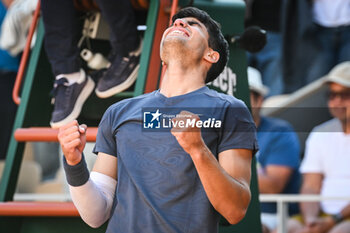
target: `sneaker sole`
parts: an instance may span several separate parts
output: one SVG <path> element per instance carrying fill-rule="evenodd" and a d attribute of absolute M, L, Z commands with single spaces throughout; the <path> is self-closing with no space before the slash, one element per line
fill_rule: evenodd
<path fill-rule="evenodd" d="M 140 65 L 138 64 L 128 78 L 128 79 L 124 80 L 126 81 L 108 90 L 104 91 L 99 91 L 96 89 L 95 91 L 96 95 L 100 98 L 107 98 L 119 93 L 127 89 L 136 81 L 138 74 L 138 72 Z"/>
<path fill-rule="evenodd" d="M 95 84 L 91 78 L 89 76 L 88 79 L 87 83 L 85 87 L 82 91 L 78 97 L 75 105 L 72 112 L 64 119 L 58 122 L 50 122 L 51 127 L 54 128 L 58 128 L 76 119 L 79 115 L 81 111 L 83 105 L 86 100 L 90 95 L 92 92 L 94 88 Z"/>

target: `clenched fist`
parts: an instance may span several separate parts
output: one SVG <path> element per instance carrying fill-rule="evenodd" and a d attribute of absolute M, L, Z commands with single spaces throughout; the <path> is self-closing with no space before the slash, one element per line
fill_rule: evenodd
<path fill-rule="evenodd" d="M 173 128 L 171 130 L 172 135 L 176 138 L 179 144 L 187 153 L 191 155 L 194 151 L 199 150 L 205 145 L 201 135 L 201 129 L 197 127 L 196 128 L 196 123 L 194 123 L 194 126 L 191 124 L 188 125 L 187 122 L 197 122 L 199 120 L 200 120 L 199 116 L 190 112 L 186 111 L 181 111 L 176 117 L 172 119 L 173 124 Z"/>
<path fill-rule="evenodd" d="M 59 129 L 58 138 L 59 141 L 63 152 L 68 164 L 73 166 L 80 162 L 82 157 L 83 150 L 85 146 L 86 142 L 86 131 L 87 127 L 85 124 L 79 125 L 77 121 L 75 120 L 63 126 Z"/>

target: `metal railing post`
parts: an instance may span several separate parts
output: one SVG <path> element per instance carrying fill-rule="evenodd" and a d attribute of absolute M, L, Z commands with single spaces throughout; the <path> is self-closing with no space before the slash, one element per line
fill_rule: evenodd
<path fill-rule="evenodd" d="M 277 233 L 287 233 L 286 225 L 288 216 L 288 203 L 286 203 L 282 200 L 280 199 L 278 200 L 277 201 Z"/>

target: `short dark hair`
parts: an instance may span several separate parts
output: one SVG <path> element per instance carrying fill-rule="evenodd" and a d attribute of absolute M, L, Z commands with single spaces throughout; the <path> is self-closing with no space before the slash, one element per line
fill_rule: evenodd
<path fill-rule="evenodd" d="M 195 18 L 205 25 L 209 35 L 209 39 L 208 41 L 209 47 L 216 51 L 220 54 L 219 62 L 212 64 L 212 65 L 207 74 L 205 82 L 206 83 L 210 82 L 216 79 L 218 75 L 222 72 L 227 63 L 229 52 L 228 48 L 228 44 L 223 35 L 221 31 L 221 27 L 219 23 L 218 23 L 210 17 L 208 13 L 204 11 L 194 7 L 187 7 L 182 9 L 178 12 L 172 17 L 172 22 L 179 18 L 191 17 Z"/>

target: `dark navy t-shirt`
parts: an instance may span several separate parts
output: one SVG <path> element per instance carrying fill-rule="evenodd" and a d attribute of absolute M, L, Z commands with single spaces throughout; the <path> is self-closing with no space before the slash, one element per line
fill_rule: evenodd
<path fill-rule="evenodd" d="M 175 111 L 185 110 L 199 115 L 201 119 L 205 117 L 223 120 L 220 128 L 202 130 L 202 138 L 217 159 L 220 152 L 231 149 L 241 148 L 257 150 L 256 129 L 250 114 L 243 102 L 231 96 L 221 94 L 206 87 L 203 87 L 188 94 L 167 98 L 158 91 L 118 102 L 110 107 L 103 116 L 99 126 L 94 153 L 102 152 L 118 157 L 118 181 L 115 200 L 107 230 L 110 233 L 183 233 L 187 232 L 214 233 L 218 231 L 219 215 L 212 206 L 207 197 L 191 158 L 178 143 L 173 135 L 169 131 L 145 130 L 144 125 L 144 108 L 154 108 L 162 111 L 166 109 Z"/>
<path fill-rule="evenodd" d="M 266 117 L 262 117 L 258 130 L 257 135 L 259 147 L 259 151 L 256 155 L 258 163 L 264 168 L 270 165 L 277 165 L 289 167 L 293 170 L 292 174 L 290 178 L 282 192 L 284 194 L 295 194 L 299 193 L 301 178 L 299 171 L 300 159 L 300 146 L 298 137 L 291 125 L 287 122 L 281 119 Z M 261 203 L 261 211 L 265 213 L 276 213 L 276 203 Z M 289 205 L 289 214 L 296 214 L 298 211 L 298 205 L 295 203 Z"/>

